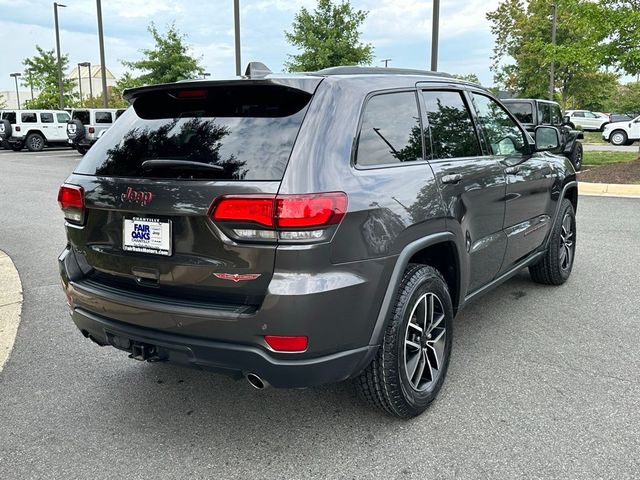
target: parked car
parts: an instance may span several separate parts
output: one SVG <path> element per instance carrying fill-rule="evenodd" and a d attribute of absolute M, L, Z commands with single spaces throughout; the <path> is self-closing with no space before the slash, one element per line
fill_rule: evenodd
<path fill-rule="evenodd" d="M 604 130 L 602 135 L 604 140 L 609 142 L 614 145 L 619 146 L 627 145 L 628 146 L 632 145 L 636 140 L 640 140 L 640 115 L 634 119 L 627 121 L 612 123 L 607 125 Z"/>
<path fill-rule="evenodd" d="M 586 131 L 603 131 L 605 125 L 611 122 L 611 120 L 608 115 L 601 113 L 584 110 L 568 110 L 565 114 L 568 118 L 567 124 L 572 128 L 581 128 Z"/>
<path fill-rule="evenodd" d="M 623 122 L 627 122 L 631 121 L 638 116 L 638 113 L 614 113 L 616 112 L 608 114 L 610 119 L 611 123 Z"/>
<path fill-rule="evenodd" d="M 25 147 L 32 151 L 40 151 L 46 146 L 67 146 L 66 125 L 70 118 L 68 112 L 56 110 L 9 110 L 2 113 L 2 118 L 0 122 L 0 136 L 13 150 L 18 151 Z"/>
<path fill-rule="evenodd" d="M 389 414 L 405 418 L 420 414 L 437 395 L 445 378 L 452 349 L 453 318 L 466 304 L 528 267 L 534 282 L 559 286 L 570 277 L 575 253 L 577 186 L 575 170 L 566 157 L 548 153 L 559 148 L 560 134 L 555 126 L 537 126 L 534 139 L 487 89 L 437 73 L 387 68 L 338 67 L 294 76 L 271 74 L 262 64 L 248 68 L 245 79 L 196 81 L 137 88 L 124 92 L 132 106 L 85 156 L 59 190 L 58 200 L 65 217 L 68 243 L 59 257 L 61 278 L 73 322 L 93 342 L 126 351 L 136 360 L 175 362 L 247 379 L 252 386 L 303 387 L 352 379 L 363 398 Z"/>
<path fill-rule="evenodd" d="M 108 130 L 119 117 L 124 113 L 125 109 L 73 109 L 71 112 L 71 120 L 68 122 L 67 129 L 68 142 L 81 154 L 85 154 L 98 139 L 104 131 Z"/>
<path fill-rule="evenodd" d="M 578 140 L 584 138 L 583 133 L 569 126 L 564 119 L 560 106 L 557 102 L 540 99 L 504 99 L 502 102 L 530 133 L 534 134 L 537 127 L 543 125 L 548 125 L 556 127 L 560 133 L 560 145 L 553 153 L 565 155 L 571 162 L 577 172 L 581 169 L 583 157 L 583 146 Z"/>

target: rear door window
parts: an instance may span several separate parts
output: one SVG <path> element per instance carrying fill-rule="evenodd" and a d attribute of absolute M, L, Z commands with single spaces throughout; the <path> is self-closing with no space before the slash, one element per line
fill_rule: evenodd
<path fill-rule="evenodd" d="M 112 116 L 111 112 L 100 111 L 96 111 L 95 114 L 95 123 L 98 124 L 108 124 L 113 123 Z"/>
<path fill-rule="evenodd" d="M 481 156 L 482 152 L 470 112 L 460 91 L 435 91 L 427 90 L 422 92 L 426 109 L 426 115 L 428 119 L 428 130 L 431 138 L 432 152 L 431 158 L 445 159 Z"/>
<path fill-rule="evenodd" d="M 27 112 L 25 113 L 21 113 L 21 122 L 24 123 L 37 123 L 37 114 L 34 112 Z"/>
<path fill-rule="evenodd" d="M 42 123 L 54 123 L 54 117 L 52 113 L 45 112 L 47 113 L 42 113 L 40 114 L 40 118 Z"/>
<path fill-rule="evenodd" d="M 78 120 L 84 125 L 89 125 L 90 123 L 90 112 L 88 111 L 74 111 L 72 115 L 72 119 L 74 120 Z"/>
<path fill-rule="evenodd" d="M 355 163 L 360 166 L 372 166 L 389 165 L 419 160 L 423 160 L 422 131 L 416 96 L 415 92 L 411 91 L 376 95 L 370 98 L 365 107 L 357 146 Z"/>
<path fill-rule="evenodd" d="M 158 91 L 140 95 L 134 103 L 89 151 L 78 166 L 76 173 L 103 176 L 194 179 L 248 180 L 281 180 L 297 135 L 305 115 L 312 94 L 291 88 L 271 85 L 261 86 L 248 85 L 230 86 L 212 86 L 201 90 L 203 98 L 189 96 L 182 98 L 178 94 L 166 91 Z M 173 165 L 165 169 L 142 167 L 146 160 L 174 160 Z M 181 161 L 207 164 L 215 168 L 184 165 L 180 167 Z"/>

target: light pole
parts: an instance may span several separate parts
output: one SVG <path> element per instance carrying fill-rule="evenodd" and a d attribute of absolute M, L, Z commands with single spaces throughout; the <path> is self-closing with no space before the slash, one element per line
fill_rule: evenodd
<path fill-rule="evenodd" d="M 234 0 L 234 20 L 235 42 L 235 54 L 236 72 L 236 76 L 241 76 L 241 63 L 240 40 L 240 19 L 239 4 L 239 0 Z"/>
<path fill-rule="evenodd" d="M 30 70 L 28 73 L 28 80 L 30 88 L 31 96 L 31 101 L 33 101 L 34 97 L 33 90 L 32 77 L 32 73 Z"/>
<path fill-rule="evenodd" d="M 102 91 L 103 107 L 106 108 L 108 107 L 108 97 L 106 77 L 106 67 L 105 63 L 104 42 L 104 38 L 102 17 L 101 0 L 96 0 L 98 28 L 99 41 L 100 55 L 101 69 Z"/>
<path fill-rule="evenodd" d="M 553 59 L 552 60 L 550 67 L 549 92 L 549 100 L 554 101 L 555 79 L 555 63 Z M 557 4 L 555 1 L 552 6 L 552 44 L 555 48 L 556 42 L 557 18 Z"/>
<path fill-rule="evenodd" d="M 78 82 L 79 92 L 80 102 L 80 106 L 82 106 L 82 100 L 83 102 L 82 94 L 81 75 L 81 65 L 79 62 L 77 66 L 78 74 Z"/>
<path fill-rule="evenodd" d="M 67 6 L 65 5 L 54 2 L 54 18 L 56 39 L 57 57 L 58 75 L 59 97 L 59 104 L 60 110 L 64 108 L 63 84 L 62 73 L 62 69 L 60 49 L 59 23 L 58 20 L 58 8 L 64 8 Z"/>
<path fill-rule="evenodd" d="M 10 77 L 13 77 L 15 82 L 16 92 L 18 108 L 19 111 L 21 109 L 20 102 L 19 92 L 18 87 L 18 80 L 17 80 L 21 75 L 21 73 L 12 73 L 11 72 Z"/>
<path fill-rule="evenodd" d="M 384 67 L 386 68 L 388 67 L 388 63 L 393 60 L 390 58 L 385 59 L 379 60 L 382 62 L 380 63 L 384 63 Z"/>
<path fill-rule="evenodd" d="M 87 67 L 88 69 L 89 86 L 90 100 L 93 98 L 92 83 L 92 76 L 91 63 L 89 62 L 83 62 L 78 64 L 78 68 L 83 67 Z"/>
<path fill-rule="evenodd" d="M 437 71 L 438 57 L 439 26 L 440 0 L 433 0 L 433 8 L 432 31 L 431 60 L 431 71 Z"/>

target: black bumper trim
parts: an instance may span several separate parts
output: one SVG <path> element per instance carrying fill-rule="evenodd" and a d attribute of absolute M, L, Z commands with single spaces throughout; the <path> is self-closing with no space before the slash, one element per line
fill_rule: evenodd
<path fill-rule="evenodd" d="M 163 358 L 169 362 L 193 367 L 213 370 L 238 378 L 249 373 L 254 373 L 275 387 L 284 388 L 298 388 L 337 382 L 351 378 L 360 373 L 372 359 L 377 350 L 378 346 L 368 346 L 313 358 L 285 360 L 271 356 L 268 352 L 256 347 L 177 335 L 129 325 L 101 317 L 81 308 L 75 308 L 72 313 L 72 318 L 77 327 L 85 334 L 101 345 L 114 345 L 113 336 L 155 346 Z"/>

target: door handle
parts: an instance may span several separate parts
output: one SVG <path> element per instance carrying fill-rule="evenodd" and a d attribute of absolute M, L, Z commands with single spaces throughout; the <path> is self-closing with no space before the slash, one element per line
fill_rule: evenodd
<path fill-rule="evenodd" d="M 444 184 L 455 184 L 461 181 L 463 177 L 461 174 L 448 174 L 450 175 L 446 175 L 441 178 L 441 182 Z"/>
<path fill-rule="evenodd" d="M 508 174 L 512 175 L 516 174 L 520 172 L 520 167 L 518 166 L 513 166 L 505 168 L 505 172 Z"/>

